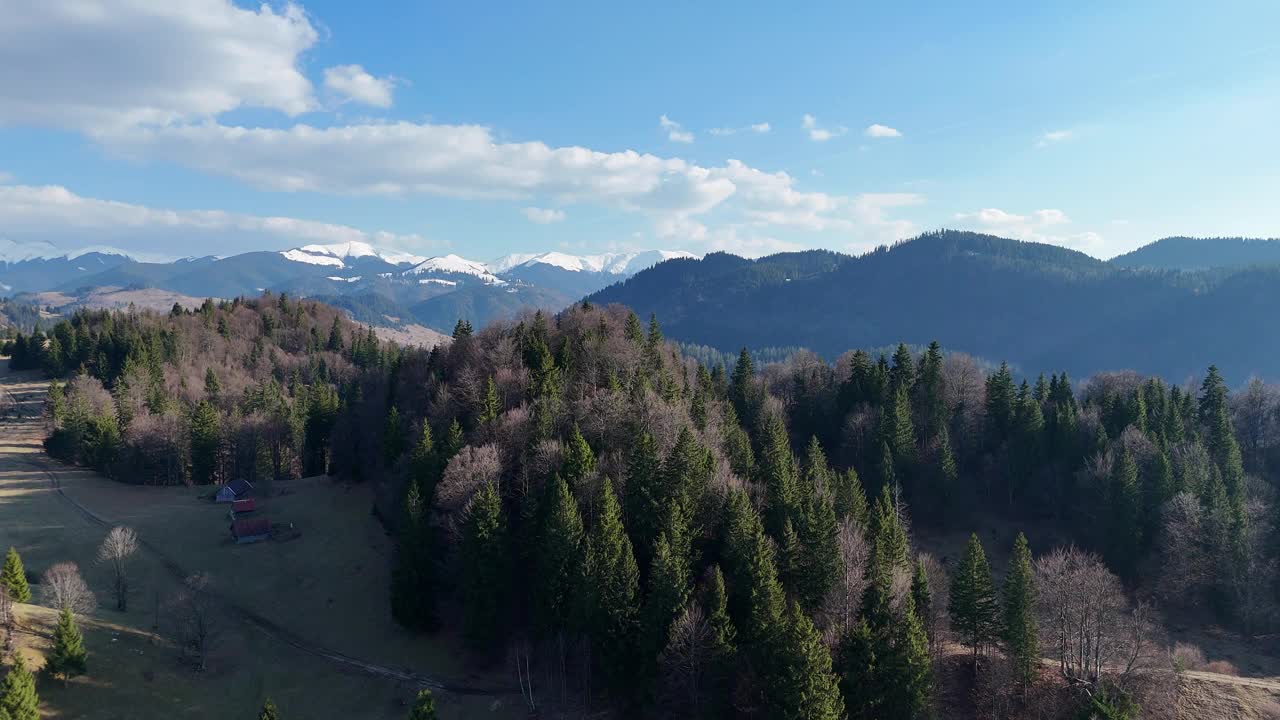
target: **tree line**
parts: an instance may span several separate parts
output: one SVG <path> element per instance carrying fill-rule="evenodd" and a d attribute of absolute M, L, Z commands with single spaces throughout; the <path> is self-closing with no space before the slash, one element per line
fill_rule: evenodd
<path fill-rule="evenodd" d="M 505 663 L 532 707 L 610 707 L 629 713 L 698 717 L 923 717 L 934 710 L 941 658 L 952 638 L 967 645 L 988 701 L 1020 708 L 1061 686 L 1044 682 L 1039 657 L 1054 658 L 1066 688 L 1062 708 L 1101 703 L 1120 717 L 1164 687 L 1150 679 L 1170 665 L 1150 601 L 1210 614 L 1249 633 L 1275 627 L 1276 504 L 1272 487 L 1280 403 L 1273 388 L 1255 380 L 1234 394 L 1214 367 L 1188 387 L 1130 373 L 1101 374 L 1079 383 L 1063 373 L 1021 378 L 1007 365 L 991 368 L 963 354 L 899 346 L 891 355 L 852 350 L 830 364 L 805 351 L 760 368 L 745 350 L 732 365 L 699 363 L 667 342 L 655 317 L 647 325 L 624 307 L 579 304 L 554 317 L 540 313 L 476 330 L 460 321 L 449 345 L 426 350 L 394 348 L 308 303 L 268 297 L 141 321 L 132 369 L 96 362 L 50 401 L 54 435 L 73 437 L 81 462 L 96 464 L 94 417 L 128 425 L 149 414 L 155 356 L 166 388 L 187 405 L 177 479 L 225 479 L 244 453 L 224 424 L 260 412 L 259 397 L 290 413 L 277 467 L 328 472 L 379 484 L 378 512 L 399 540 L 389 608 L 401 625 L 420 632 L 457 624 L 476 663 Z M 996 524 L 1035 530 L 1040 556 L 1020 537 L 997 584 L 977 535 L 957 561 L 920 551 L 920 539 Z M 197 340 L 217 349 L 230 335 L 244 352 L 220 356 L 239 368 L 232 383 L 177 349 Z M 136 444 L 130 452 L 152 473 L 176 456 L 170 447 Z M 332 393 L 323 413 L 323 452 L 307 441 L 319 392 Z M 256 453 L 261 471 L 275 477 L 268 433 Z M 111 322 L 128 328 L 136 316 L 118 315 Z M 1106 636 L 1106 652 L 1085 652 Z"/>

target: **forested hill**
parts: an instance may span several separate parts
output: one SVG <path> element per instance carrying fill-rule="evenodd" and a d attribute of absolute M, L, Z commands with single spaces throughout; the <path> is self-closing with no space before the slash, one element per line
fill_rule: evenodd
<path fill-rule="evenodd" d="M 1238 267 L 1280 263 L 1280 239 L 1168 237 L 1157 241 L 1112 259 L 1110 263 L 1123 267 L 1177 270 L 1199 270 L 1220 267 Z"/>
<path fill-rule="evenodd" d="M 1123 268 L 1068 249 L 965 232 L 942 230 L 855 258 L 821 251 L 775 255 L 752 261 L 721 254 L 664 263 L 589 297 L 593 303 L 624 302 L 642 316 L 657 313 L 671 338 L 718 348 L 804 346 L 831 358 L 852 347 L 880 347 L 900 340 L 922 345 L 936 339 L 951 348 L 1029 368 L 1062 367 L 1079 376 L 1106 369 L 1129 368 L 1181 382 L 1214 361 L 1233 377 L 1280 376 L 1280 338 L 1260 331 L 1256 318 L 1273 317 L 1280 309 L 1280 266 L 1191 273 Z"/>

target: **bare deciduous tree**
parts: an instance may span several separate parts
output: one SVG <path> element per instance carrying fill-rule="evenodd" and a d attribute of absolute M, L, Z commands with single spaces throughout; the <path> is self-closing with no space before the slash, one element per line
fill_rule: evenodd
<path fill-rule="evenodd" d="M 215 600 L 211 592 L 209 576 L 203 572 L 187 577 L 182 588 L 173 599 L 171 606 L 175 639 L 183 650 L 184 655 L 191 658 L 200 672 L 206 670 L 209 653 L 217 638 L 217 626 L 215 616 Z"/>
<path fill-rule="evenodd" d="M 77 565 L 72 562 L 62 562 L 54 565 L 44 572 L 41 581 L 41 595 L 44 602 L 51 607 L 59 609 L 68 609 L 77 614 L 83 614 L 91 611 L 97 607 L 97 599 L 84 580 Z"/>
<path fill-rule="evenodd" d="M 919 560 L 924 566 L 930 590 L 931 600 L 928 610 L 921 619 L 928 638 L 931 655 L 935 660 L 940 659 L 949 631 L 949 577 L 944 567 L 931 553 L 920 553 Z"/>
<path fill-rule="evenodd" d="M 132 529 L 124 526 L 117 526 L 111 530 L 103 541 L 98 552 L 98 561 L 110 565 L 114 576 L 114 589 L 118 610 L 126 612 L 128 597 L 128 563 L 137 550 L 138 542 L 136 534 Z"/>
<path fill-rule="evenodd" d="M 867 584 L 865 574 L 870 555 L 870 548 L 866 540 L 863 528 L 851 519 L 846 519 L 839 530 L 838 541 L 841 558 L 840 569 L 836 581 L 824 600 L 820 620 L 827 641 L 833 644 L 855 624 L 862 601 L 862 596 Z"/>
<path fill-rule="evenodd" d="M 1156 640 L 1157 625 L 1150 606 L 1143 604 L 1131 608 L 1118 577 L 1110 572 L 1097 556 L 1072 548 L 1058 548 L 1037 559 L 1035 565 L 1039 618 L 1043 649 L 1058 662 L 1060 674 L 1070 682 L 1094 685 L 1106 676 L 1122 684 L 1134 675 L 1157 665 L 1160 654 Z"/>
<path fill-rule="evenodd" d="M 3 646 L 3 652 L 7 654 L 13 650 L 13 632 L 15 621 L 13 610 L 13 601 L 8 592 L 0 590 L 0 626 L 3 630 L 4 635 Z"/>
<path fill-rule="evenodd" d="M 699 707 L 703 694 L 704 677 L 714 656 L 712 629 L 699 605 L 695 601 L 672 623 L 668 644 L 659 657 L 660 677 L 659 701 L 669 712 L 669 717 L 695 717 L 699 715 Z"/>

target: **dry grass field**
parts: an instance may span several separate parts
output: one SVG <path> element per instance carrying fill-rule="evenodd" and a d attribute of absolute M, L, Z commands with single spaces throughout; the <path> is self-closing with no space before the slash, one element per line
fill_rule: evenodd
<path fill-rule="evenodd" d="M 42 712 L 50 718 L 253 718 L 265 697 L 273 698 L 286 718 L 366 718 L 376 720 L 404 718 L 422 677 L 454 687 L 488 688 L 505 683 L 505 678 L 472 676 L 458 662 L 447 632 L 441 637 L 412 637 L 393 625 L 387 610 L 390 541 L 370 513 L 369 489 L 316 478 L 275 485 L 270 496 L 259 498 L 259 512 L 301 533 L 291 540 L 235 546 L 228 538 L 226 508 L 201 497 L 208 490 L 128 486 L 52 462 L 42 452 L 37 414 L 44 384 L 33 376 L 0 376 L 0 385 L 22 405 L 24 419 L 0 423 L 0 551 L 14 545 L 22 555 L 29 574 L 36 576 L 55 562 L 75 561 L 100 599 L 100 608 L 81 620 L 89 653 L 90 673 L 67 683 L 41 679 Z M 206 672 L 196 672 L 167 638 L 172 616 L 165 606 L 177 587 L 181 572 L 207 572 L 223 601 L 216 617 L 217 638 Z M 96 549 L 107 531 L 102 523 L 131 525 L 146 544 L 133 562 L 129 611 L 114 610 L 108 571 L 95 562 Z M 500 694 L 459 694 L 447 690 L 436 692 L 442 717 L 520 717 L 519 698 Z M 21 628 L 15 641 L 37 668 L 56 618 L 46 607 L 18 606 Z M 357 659 L 393 674 L 364 671 L 345 658 Z M 317 651 L 344 655 L 339 662 Z M 154 631 L 159 603 L 160 632 Z"/>

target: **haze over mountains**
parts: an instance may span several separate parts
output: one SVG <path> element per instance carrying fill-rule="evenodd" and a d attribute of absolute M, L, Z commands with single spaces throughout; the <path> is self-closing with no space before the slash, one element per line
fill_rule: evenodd
<path fill-rule="evenodd" d="M 447 333 L 460 317 L 476 326 L 529 309 L 559 310 L 585 296 L 598 303 L 621 302 L 645 317 L 656 312 L 668 337 L 730 352 L 743 344 L 753 348 L 801 346 L 831 358 L 850 348 L 939 341 L 946 347 L 1031 368 L 1057 367 L 1078 375 L 1126 367 L 1179 380 L 1215 361 L 1233 377 L 1280 377 L 1280 341 L 1258 323 L 1280 312 L 1280 240 L 1166 238 L 1106 262 L 1065 248 L 967 232 L 941 231 L 857 257 L 821 250 L 777 254 L 753 260 L 718 252 L 700 259 L 680 250 L 573 256 L 559 251 L 510 255 L 485 263 L 454 254 L 426 257 L 355 242 L 154 263 L 138 262 L 110 248 L 50 257 L 51 247 L 0 245 L 0 295 L 53 290 L 84 299 L 88 288 L 152 288 L 189 297 L 255 295 L 265 289 L 312 297 L 342 308 L 360 322 L 393 328 L 415 323 Z"/>

